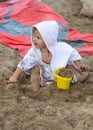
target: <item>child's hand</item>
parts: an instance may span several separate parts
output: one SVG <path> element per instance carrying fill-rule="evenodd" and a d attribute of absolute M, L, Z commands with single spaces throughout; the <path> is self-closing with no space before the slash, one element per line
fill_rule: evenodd
<path fill-rule="evenodd" d="M 16 83 L 17 81 L 16 77 L 12 75 L 9 79 L 8 83 L 9 82 L 12 83 Z"/>
<path fill-rule="evenodd" d="M 74 61 L 75 65 L 77 66 L 78 70 L 83 71 L 88 71 L 88 67 L 85 66 L 80 63 L 80 60 L 76 60 L 78 61 Z"/>
<path fill-rule="evenodd" d="M 19 76 L 23 71 L 19 68 L 18 67 L 9 79 L 8 83 L 10 84 L 11 83 L 16 83 Z"/>
<path fill-rule="evenodd" d="M 81 72 L 82 71 L 88 71 L 88 67 L 84 66 L 85 65 L 80 65 Z"/>
<path fill-rule="evenodd" d="M 17 79 L 12 75 L 6 83 L 6 84 L 10 89 L 11 85 L 13 85 L 15 83 L 17 83 Z"/>

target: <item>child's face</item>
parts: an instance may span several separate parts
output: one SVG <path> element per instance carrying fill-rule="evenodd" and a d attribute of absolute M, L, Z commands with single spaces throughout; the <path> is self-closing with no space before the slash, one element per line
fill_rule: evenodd
<path fill-rule="evenodd" d="M 38 30 L 36 29 L 34 29 L 33 32 L 33 36 L 32 37 L 35 47 L 41 49 L 44 47 L 45 47 L 44 41 L 43 40 Z"/>

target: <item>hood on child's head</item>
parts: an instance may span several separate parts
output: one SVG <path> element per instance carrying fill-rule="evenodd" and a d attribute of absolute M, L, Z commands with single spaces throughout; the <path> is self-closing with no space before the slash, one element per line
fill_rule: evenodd
<path fill-rule="evenodd" d="M 55 44 L 56 46 L 58 35 L 58 25 L 56 21 L 43 21 L 39 23 L 33 26 L 33 27 L 37 28 L 37 29 L 41 35 L 44 41 L 44 42 L 51 53 L 53 51 Z"/>

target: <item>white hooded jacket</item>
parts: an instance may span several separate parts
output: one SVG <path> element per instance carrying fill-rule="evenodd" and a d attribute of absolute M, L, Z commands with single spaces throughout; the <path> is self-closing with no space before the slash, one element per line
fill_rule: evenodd
<path fill-rule="evenodd" d="M 57 42 L 58 34 L 59 27 L 56 21 L 43 21 L 33 26 L 34 28 L 35 26 L 41 35 L 46 46 L 51 53 L 52 55 L 52 59 L 50 64 L 47 64 L 42 61 L 42 56 L 40 50 L 41 49 L 35 48 L 33 41 L 32 42 L 32 47 L 28 52 L 23 59 L 18 65 L 18 67 L 27 73 L 30 73 L 30 70 L 33 66 L 38 65 L 40 67 L 41 83 L 42 86 L 52 82 L 51 81 L 54 79 L 54 72 L 60 67 L 66 67 L 68 63 L 69 64 L 73 64 L 74 65 L 73 61 L 77 60 L 81 60 L 81 57 L 77 51 L 69 45 L 67 43 L 63 42 Z M 32 29 L 33 31 L 33 28 Z"/>

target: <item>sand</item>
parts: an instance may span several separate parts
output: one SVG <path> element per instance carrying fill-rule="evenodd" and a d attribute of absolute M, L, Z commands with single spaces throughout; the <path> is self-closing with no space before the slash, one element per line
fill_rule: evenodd
<path fill-rule="evenodd" d="M 23 74 L 20 78 L 18 83 L 17 84 L 9 85 L 5 85 L 8 80 L 8 79 L 15 69 L 17 64 L 21 59 L 17 51 L 5 46 L 2 44 L 0 44 L 0 130 L 93 130 L 93 56 L 85 57 L 84 56 L 83 63 L 88 66 L 90 75 L 89 79 L 84 83 L 79 83 L 72 85 L 71 85 L 70 89 L 66 90 L 60 90 L 55 87 L 52 86 L 43 88 L 42 89 L 39 93 L 28 93 L 21 90 L 20 87 L 23 83 L 24 84 L 26 85 L 28 81 L 28 77 L 27 76 Z M 53 0 L 44 0 L 44 3 L 45 2 L 51 6 L 55 11 L 62 15 L 69 24 L 72 27 L 77 28 L 80 32 L 85 33 L 93 33 L 93 19 L 87 18 L 89 17 L 79 16 L 79 14 L 82 7 L 82 6 L 79 0 L 57 0 L 59 1 Z"/>

